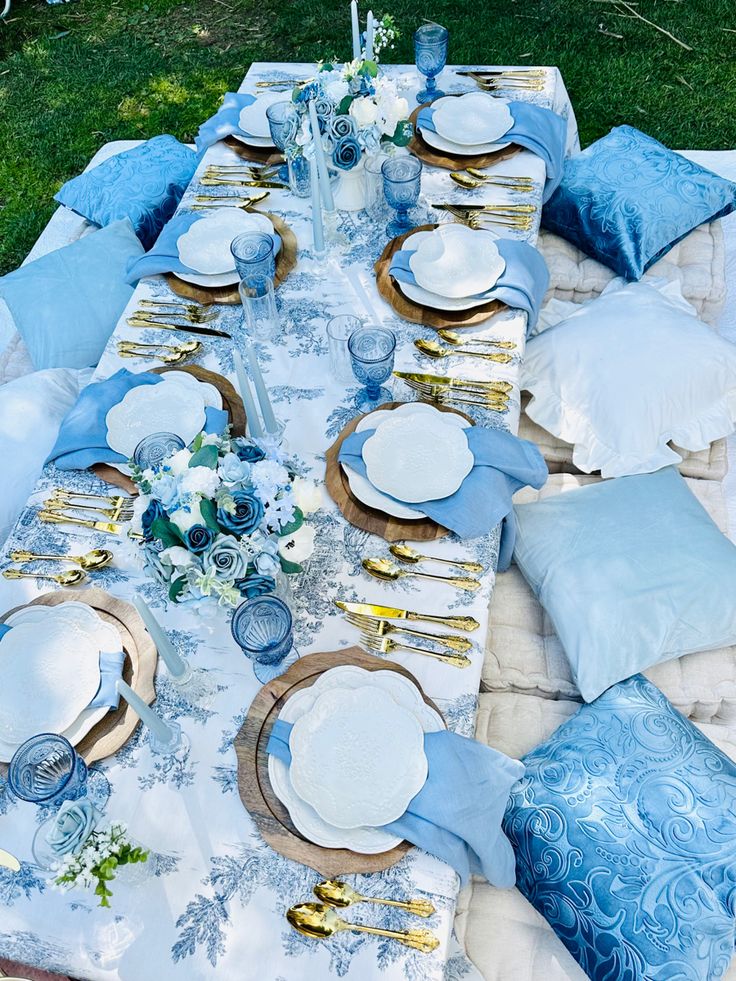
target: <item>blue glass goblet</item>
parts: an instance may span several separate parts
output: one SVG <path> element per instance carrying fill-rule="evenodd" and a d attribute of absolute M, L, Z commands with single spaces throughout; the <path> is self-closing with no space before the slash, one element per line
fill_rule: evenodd
<path fill-rule="evenodd" d="M 86 792 L 85 786 L 88 776 L 87 764 L 76 752 L 67 739 L 60 735 L 44 732 L 28 739 L 17 749 L 9 764 L 8 781 L 12 793 L 21 800 L 38 804 L 59 804 L 65 800 L 78 798 Z"/>
<path fill-rule="evenodd" d="M 167 432 L 159 432 L 150 434 L 142 439 L 135 448 L 132 459 L 135 466 L 142 470 L 151 469 L 156 471 L 167 458 L 185 447 L 184 440 L 176 434 Z"/>
<path fill-rule="evenodd" d="M 231 243 L 231 251 L 240 280 L 247 285 L 251 282 L 254 277 L 267 277 L 273 279 L 275 275 L 274 241 L 271 235 L 259 232 L 246 232 L 237 236 Z"/>
<path fill-rule="evenodd" d="M 415 206 L 418 202 L 421 186 L 422 161 L 415 157 L 403 154 L 387 158 L 382 165 L 384 196 L 389 205 L 397 211 L 396 217 L 388 225 L 386 230 L 389 237 L 394 238 L 408 231 L 413 227 L 408 215 L 409 209 Z"/>
<path fill-rule="evenodd" d="M 267 108 L 266 115 L 272 140 L 276 148 L 283 153 L 288 143 L 292 142 L 299 128 L 299 118 L 294 104 L 289 100 L 285 100 L 274 103 Z M 282 164 L 278 171 L 279 178 L 284 181 L 288 181 L 288 165 Z"/>
<path fill-rule="evenodd" d="M 348 346 L 353 372 L 357 380 L 365 385 L 365 389 L 360 392 L 356 400 L 357 407 L 364 412 L 370 411 L 380 404 L 391 400 L 393 394 L 387 389 L 382 387 L 382 383 L 388 380 L 393 370 L 396 338 L 390 329 L 379 327 L 361 327 L 354 331 L 348 341 Z"/>
<path fill-rule="evenodd" d="M 273 595 L 264 595 L 245 600 L 235 611 L 231 624 L 231 634 L 247 658 L 253 661 L 254 674 L 259 681 L 264 684 L 283 673 L 299 657 L 293 646 L 293 618 L 288 606 L 283 600 Z"/>
<path fill-rule="evenodd" d="M 427 78 L 426 88 L 419 92 L 417 96 L 417 103 L 423 104 L 445 95 L 437 88 L 435 78 L 445 67 L 447 60 L 449 32 L 446 28 L 436 24 L 425 24 L 418 28 L 414 35 L 415 61 L 418 71 Z"/>

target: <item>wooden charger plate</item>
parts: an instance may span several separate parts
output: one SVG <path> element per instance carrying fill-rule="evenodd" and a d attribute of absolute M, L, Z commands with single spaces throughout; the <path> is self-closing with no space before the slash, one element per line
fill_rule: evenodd
<path fill-rule="evenodd" d="M 244 436 L 246 431 L 246 416 L 242 400 L 229 380 L 223 376 L 197 365 L 185 366 L 163 366 L 151 369 L 152 373 L 162 374 L 168 371 L 181 371 L 186 372 L 201 381 L 211 384 L 220 392 L 223 402 L 223 408 L 227 411 L 234 436 Z M 133 495 L 138 493 L 136 486 L 129 477 L 108 464 L 101 463 L 91 466 L 91 471 L 108 483 L 118 487 Z"/>
<path fill-rule="evenodd" d="M 389 271 L 393 256 L 400 250 L 407 239 L 416 232 L 434 230 L 438 224 L 427 224 L 418 227 L 388 242 L 374 267 L 378 292 L 402 318 L 408 321 L 437 329 L 470 327 L 480 324 L 505 308 L 505 304 L 498 300 L 493 300 L 481 306 L 462 311 L 443 311 L 417 304 L 410 300 L 401 290 Z"/>
<path fill-rule="evenodd" d="M 338 460 L 340 448 L 345 439 L 354 432 L 358 424 L 368 413 L 364 413 L 351 420 L 342 431 L 335 442 L 326 452 L 326 488 L 344 516 L 349 523 L 370 533 L 375 534 L 390 542 L 407 540 L 416 541 L 430 541 L 440 539 L 448 535 L 448 530 L 429 518 L 409 521 L 390 516 L 383 512 L 369 507 L 355 497 L 350 488 L 348 478 Z M 473 420 L 466 414 L 447 406 L 434 405 L 439 411 L 458 414 L 473 424 Z M 379 410 L 392 410 L 406 403 L 392 402 L 379 405 Z"/>
<path fill-rule="evenodd" d="M 98 588 L 92 587 L 87 589 L 59 590 L 41 595 L 29 603 L 8 611 L 0 617 L 0 622 L 4 622 L 12 613 L 27 606 L 53 606 L 70 601 L 81 602 L 93 608 L 103 620 L 119 630 L 125 655 L 123 678 L 137 694 L 150 705 L 155 698 L 154 678 L 158 654 L 156 647 L 134 607 Z M 109 711 L 74 748 L 90 764 L 113 754 L 125 744 L 132 735 L 139 720 L 138 716 L 121 697 L 119 709 Z"/>
<path fill-rule="evenodd" d="M 325 671 L 340 665 L 356 665 L 371 671 L 390 670 L 402 674 L 416 685 L 426 703 L 438 712 L 437 706 L 424 694 L 416 678 L 403 667 L 366 653 L 360 647 L 350 647 L 337 651 L 311 654 L 298 659 L 284 674 L 263 686 L 253 700 L 245 720 L 234 741 L 238 767 L 238 787 L 241 799 L 265 841 L 278 853 L 312 868 L 325 877 L 333 877 L 343 874 L 381 871 L 395 864 L 413 845 L 404 841 L 389 851 L 374 855 L 365 855 L 345 849 L 332 849 L 319 846 L 305 839 L 295 828 L 285 807 L 272 791 L 268 775 L 268 756 L 266 748 L 272 728 L 285 702 L 296 692 L 313 684 Z"/>
<path fill-rule="evenodd" d="M 231 135 L 224 138 L 223 143 L 240 157 L 246 160 L 257 164 L 268 165 L 275 165 L 284 163 L 284 155 L 274 147 L 272 148 L 267 147 L 263 148 L 250 146 L 245 144 Z"/>
<path fill-rule="evenodd" d="M 170 287 L 177 295 L 204 304 L 214 303 L 228 305 L 236 305 L 241 302 L 237 284 L 210 288 L 198 286 L 186 282 L 172 273 L 166 273 L 165 277 Z M 252 213 L 263 214 L 270 219 L 276 232 L 281 238 L 281 248 L 276 260 L 274 285 L 275 289 L 283 282 L 296 265 L 298 248 L 296 236 L 292 229 L 278 216 L 269 212 L 261 212 L 254 208 Z"/>
<path fill-rule="evenodd" d="M 513 143 L 504 149 L 489 153 L 474 156 L 462 155 L 452 156 L 429 145 L 422 136 L 417 125 L 417 118 L 420 111 L 433 103 L 427 103 L 416 108 L 409 117 L 414 129 L 414 135 L 408 147 L 411 152 L 425 163 L 445 169 L 454 170 L 462 170 L 468 167 L 484 168 L 509 158 L 521 151 L 522 147 Z"/>

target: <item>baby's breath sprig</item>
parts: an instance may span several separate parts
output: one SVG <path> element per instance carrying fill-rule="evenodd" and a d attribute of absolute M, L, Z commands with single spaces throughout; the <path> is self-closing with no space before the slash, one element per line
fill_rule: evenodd
<path fill-rule="evenodd" d="M 115 877 L 119 868 L 125 865 L 145 862 L 150 854 L 127 839 L 127 827 L 119 822 L 114 822 L 106 829 L 93 831 L 86 840 L 81 850 L 75 854 L 69 854 L 62 857 L 54 883 L 64 891 L 77 887 L 89 888 L 94 887 L 95 894 L 100 897 L 100 906 L 110 908 L 110 898 L 112 894 L 109 884 Z"/>

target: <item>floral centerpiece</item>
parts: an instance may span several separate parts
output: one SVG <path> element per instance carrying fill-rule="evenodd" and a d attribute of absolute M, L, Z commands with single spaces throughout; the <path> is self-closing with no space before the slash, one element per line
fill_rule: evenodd
<path fill-rule="evenodd" d="M 274 591 L 278 575 L 298 573 L 313 549 L 315 530 L 304 523 L 304 514 L 316 509 L 317 489 L 315 484 L 297 477 L 286 467 L 278 450 L 268 454 L 258 445 L 244 438 L 202 433 L 186 448 L 173 453 L 153 469 L 133 469 L 133 479 L 140 491 L 134 506 L 133 530 L 142 536 L 146 568 L 168 588 L 169 599 L 178 602 L 214 597 L 220 605 L 236 605 L 243 599 Z"/>

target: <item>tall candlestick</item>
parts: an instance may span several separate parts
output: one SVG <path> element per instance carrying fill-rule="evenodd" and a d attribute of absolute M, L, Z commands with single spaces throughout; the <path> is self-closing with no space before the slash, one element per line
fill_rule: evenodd
<path fill-rule="evenodd" d="M 351 16 L 352 38 L 353 60 L 359 59 L 361 54 L 360 35 L 357 0 L 351 0 Z"/>
<path fill-rule="evenodd" d="M 310 172 L 312 207 L 313 235 L 314 252 L 319 258 L 323 255 L 325 250 L 324 241 L 324 234 L 322 212 L 322 207 L 317 170 L 313 160 L 310 164 Z"/>
<path fill-rule="evenodd" d="M 241 396 L 243 400 L 247 421 L 247 428 L 252 438 L 257 439 L 262 438 L 263 432 L 259 415 L 257 411 L 248 379 L 240 353 L 236 349 L 233 353 L 234 365 L 235 369 Z"/>
<path fill-rule="evenodd" d="M 372 11 L 369 11 L 367 17 L 366 33 L 365 56 L 365 60 L 372 61 L 373 59 L 374 37 L 374 20 Z"/>
<path fill-rule="evenodd" d="M 263 417 L 266 433 L 270 435 L 278 435 L 278 426 L 270 401 L 263 377 L 260 368 L 256 352 L 253 346 L 248 346 L 246 352 L 249 363 L 251 374 Z"/>
<path fill-rule="evenodd" d="M 314 159 L 317 165 L 319 181 L 323 203 L 326 210 L 331 213 L 335 208 L 321 137 L 315 103 L 310 99 L 309 109 L 310 124 L 314 147 Z"/>
<path fill-rule="evenodd" d="M 175 735 L 164 720 L 160 718 L 140 696 L 130 688 L 124 680 L 120 679 L 116 682 L 116 689 L 139 717 L 142 723 L 149 729 L 156 740 L 163 744 L 171 742 Z"/>
<path fill-rule="evenodd" d="M 181 679 L 187 672 L 189 667 L 176 651 L 166 633 L 145 603 L 139 596 L 134 595 L 132 602 L 142 619 L 159 653 L 166 665 L 173 679 Z"/>

